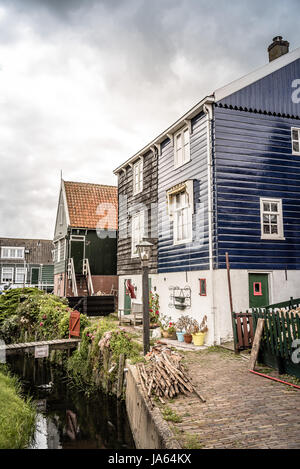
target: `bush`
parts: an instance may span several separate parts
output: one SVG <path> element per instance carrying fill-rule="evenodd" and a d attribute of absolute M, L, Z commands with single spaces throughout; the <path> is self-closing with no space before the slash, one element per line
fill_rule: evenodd
<path fill-rule="evenodd" d="M 44 292 L 36 288 L 18 288 L 16 289 L 8 290 L 8 291 L 0 295 L 0 325 L 8 317 L 15 314 L 17 309 L 21 302 L 31 297 L 38 296 L 42 296 L 46 294 Z"/>

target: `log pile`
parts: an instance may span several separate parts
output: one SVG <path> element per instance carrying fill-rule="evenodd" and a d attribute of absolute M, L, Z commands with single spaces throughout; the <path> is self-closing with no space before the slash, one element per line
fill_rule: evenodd
<path fill-rule="evenodd" d="M 164 398 L 172 398 L 180 394 L 184 394 L 195 393 L 204 403 L 205 400 L 197 391 L 186 374 L 184 369 L 181 363 L 182 357 L 179 353 L 172 351 L 168 346 L 156 345 L 152 349 L 145 357 L 147 364 L 141 363 L 137 365 L 137 369 L 139 378 L 143 392 L 152 407 L 153 405 L 152 396 L 156 396 L 160 401 L 161 403 L 165 404 Z"/>

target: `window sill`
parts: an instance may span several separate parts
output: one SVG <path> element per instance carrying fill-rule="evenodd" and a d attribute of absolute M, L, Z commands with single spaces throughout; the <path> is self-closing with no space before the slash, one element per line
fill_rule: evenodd
<path fill-rule="evenodd" d="M 261 236 L 261 240 L 277 241 L 286 240 L 286 238 L 284 237 L 273 237 Z"/>
<path fill-rule="evenodd" d="M 185 161 L 186 162 L 179 164 L 181 165 L 176 165 L 174 162 L 174 168 L 175 170 L 182 167 L 191 161 L 191 157 L 189 160 Z"/>
<path fill-rule="evenodd" d="M 192 243 L 193 240 L 191 239 L 186 239 L 188 240 L 173 241 L 173 245 L 179 245 Z"/>

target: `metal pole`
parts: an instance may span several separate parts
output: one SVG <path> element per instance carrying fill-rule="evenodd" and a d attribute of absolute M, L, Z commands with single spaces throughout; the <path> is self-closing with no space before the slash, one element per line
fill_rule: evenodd
<path fill-rule="evenodd" d="M 143 340 L 144 356 L 150 351 L 150 330 L 149 307 L 149 291 L 148 270 L 148 266 L 142 264 L 142 280 L 143 302 Z"/>

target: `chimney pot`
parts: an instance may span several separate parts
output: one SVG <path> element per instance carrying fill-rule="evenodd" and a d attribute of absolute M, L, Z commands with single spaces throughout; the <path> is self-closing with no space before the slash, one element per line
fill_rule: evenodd
<path fill-rule="evenodd" d="M 269 59 L 269 63 L 270 62 L 289 52 L 289 42 L 284 40 L 283 40 L 282 36 L 277 36 L 273 38 L 273 41 L 268 48 Z"/>

